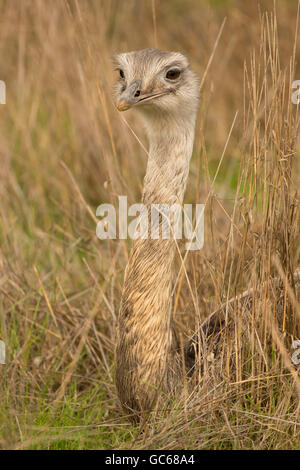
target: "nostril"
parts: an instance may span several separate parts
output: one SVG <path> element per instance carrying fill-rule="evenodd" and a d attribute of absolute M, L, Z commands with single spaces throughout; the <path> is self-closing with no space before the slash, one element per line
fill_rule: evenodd
<path fill-rule="evenodd" d="M 140 90 L 137 90 L 134 95 L 134 97 L 139 97 L 141 93 Z"/>

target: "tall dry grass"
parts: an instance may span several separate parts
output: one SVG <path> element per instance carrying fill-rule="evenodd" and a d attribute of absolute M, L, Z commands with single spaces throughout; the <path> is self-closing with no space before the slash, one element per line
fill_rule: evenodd
<path fill-rule="evenodd" d="M 299 372 L 291 361 L 291 340 L 300 337 L 298 277 L 299 259 L 299 108 L 291 103 L 291 82 L 299 77 L 297 1 L 272 2 L 204 1 L 193 0 L 165 2 L 52 0 L 50 9 L 43 0 L 0 1 L 0 79 L 7 83 L 7 104 L 0 107 L 0 214 L 0 337 L 7 345 L 7 364 L 1 367 L 0 424 L 0 448 L 253 448 L 258 449 L 299 448 Z M 112 102 L 113 72 L 110 57 L 117 51 L 156 46 L 162 49 L 186 52 L 193 68 L 203 81 L 201 102 L 186 201 L 206 203 L 205 244 L 203 250 L 186 255 L 184 271 L 178 258 L 176 266 L 178 275 L 174 303 L 175 322 L 185 341 L 210 313 L 218 309 L 232 328 L 223 330 L 216 360 L 210 354 L 195 375 L 200 381 L 191 394 L 187 389 L 165 412 L 151 417 L 143 431 L 130 425 L 119 409 L 113 381 L 115 330 L 124 272 L 130 246 L 129 242 L 97 240 L 95 209 L 101 202 L 115 202 L 118 195 L 127 194 L 130 202 L 139 201 L 146 162 L 144 131 L 135 115 L 117 113 Z"/>

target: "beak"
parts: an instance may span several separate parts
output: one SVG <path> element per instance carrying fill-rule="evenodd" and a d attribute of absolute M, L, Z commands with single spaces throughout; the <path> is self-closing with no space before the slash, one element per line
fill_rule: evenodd
<path fill-rule="evenodd" d="M 118 110 L 120 111 L 124 111 L 128 109 L 139 101 L 139 98 L 141 94 L 141 81 L 134 81 L 122 94 L 118 100 L 116 104 Z"/>
<path fill-rule="evenodd" d="M 141 81 L 137 80 L 132 83 L 122 94 L 118 100 L 116 106 L 119 111 L 123 111 L 127 110 L 136 104 L 143 101 L 147 101 L 153 98 L 167 94 L 170 91 L 164 91 L 148 94 L 142 94 L 141 87 Z"/>

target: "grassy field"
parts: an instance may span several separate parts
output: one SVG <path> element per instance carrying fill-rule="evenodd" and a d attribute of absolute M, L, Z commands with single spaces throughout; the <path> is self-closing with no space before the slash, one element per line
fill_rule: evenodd
<path fill-rule="evenodd" d="M 293 80 L 300 79 L 298 0 L 243 2 L 236 0 L 176 0 L 160 2 L 153 0 L 51 0 L 51 6 L 44 0 L 0 0 L 0 80 L 7 82 L 7 105 L 0 105 L 0 339 L 6 343 L 7 365 L 0 365 L 0 449 L 300 449 L 300 374 L 292 360 L 292 340 L 300 337 L 299 285 L 296 274 L 300 266 L 299 197 L 299 136 L 300 110 L 291 100 Z M 227 314 L 237 322 L 233 340 L 223 337 L 222 374 L 215 374 L 213 387 L 206 387 L 203 377 L 191 392 L 185 391 L 165 412 L 151 416 L 143 429 L 132 425 L 120 410 L 114 385 L 114 352 L 116 323 L 130 241 L 100 241 L 96 236 L 96 207 L 103 202 L 116 203 L 118 195 L 128 195 L 128 203 L 139 202 L 147 158 L 140 141 L 148 145 L 137 115 L 117 112 L 113 103 L 114 72 L 111 58 L 116 52 L 152 47 L 184 52 L 201 81 L 201 98 L 194 150 L 185 202 L 205 203 L 205 248 L 188 254 L 176 288 L 174 307 L 175 322 L 185 340 L 210 313 L 225 304 Z M 240 334 L 240 317 L 246 307 L 251 315 L 246 337 Z M 251 288 L 251 301 L 229 300 Z M 176 272 L 182 267 L 178 258 Z"/>

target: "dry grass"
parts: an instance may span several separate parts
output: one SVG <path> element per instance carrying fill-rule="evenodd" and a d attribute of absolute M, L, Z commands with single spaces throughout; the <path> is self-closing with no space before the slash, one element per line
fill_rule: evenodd
<path fill-rule="evenodd" d="M 299 202 L 299 108 L 291 103 L 291 82 L 300 77 L 296 1 L 277 1 L 277 20 L 272 1 L 252 2 L 191 0 L 166 2 L 52 0 L 50 10 L 42 0 L 0 1 L 0 79 L 7 83 L 7 105 L 0 107 L 0 338 L 7 344 L 7 366 L 1 366 L 0 425 L 0 448 L 131 448 L 268 449 L 299 448 L 300 430 L 299 403 L 300 396 L 299 373 L 291 361 L 291 340 L 300 337 L 300 314 L 298 282 L 294 275 L 300 265 Z M 110 58 L 115 52 L 157 45 L 161 49 L 185 51 L 199 77 L 205 77 L 186 202 L 206 202 L 206 236 L 204 249 L 185 256 L 187 278 L 177 259 L 178 282 L 175 291 L 175 320 L 185 340 L 214 309 L 222 308 L 228 321 L 234 320 L 234 335 L 222 335 L 220 361 L 199 372 L 201 386 L 179 398 L 165 412 L 152 416 L 143 431 L 129 424 L 119 409 L 113 382 L 115 330 L 124 272 L 130 244 L 123 241 L 101 241 L 96 238 L 96 207 L 103 202 L 115 202 L 119 194 L 127 194 L 130 202 L 139 201 L 146 160 L 145 151 L 127 126 L 131 126 L 145 146 L 144 131 L 135 115 L 117 113 L 112 102 L 113 73 Z M 245 314 L 249 320 L 245 329 L 242 325 Z M 226 22 L 217 41 L 225 16 Z"/>

